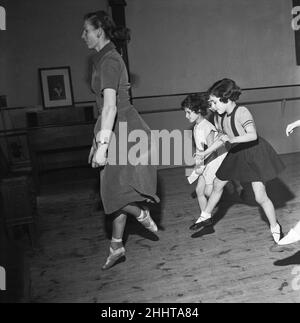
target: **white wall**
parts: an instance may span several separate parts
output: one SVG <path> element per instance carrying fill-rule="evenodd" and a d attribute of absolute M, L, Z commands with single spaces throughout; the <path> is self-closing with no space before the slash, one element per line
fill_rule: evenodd
<path fill-rule="evenodd" d="M 233 78 L 243 87 L 257 87 L 275 85 L 300 83 L 300 69 L 296 65 L 295 54 L 294 33 L 291 27 L 292 13 L 292 0 L 190 0 L 129 0 L 127 8 L 127 24 L 132 30 L 132 40 L 129 45 L 130 65 L 136 81 L 133 90 L 135 96 L 189 92 L 204 90 L 213 82 L 226 76 Z"/>
<path fill-rule="evenodd" d="M 300 83 L 299 67 L 296 66 L 294 36 L 291 26 L 291 16 L 292 1 L 272 0 L 226 0 L 226 7 L 223 0 L 127 0 L 126 14 L 127 24 L 132 31 L 132 39 L 129 45 L 130 68 L 133 75 L 133 96 L 191 92 L 204 90 L 213 82 L 225 76 L 233 77 L 243 88 L 275 85 Z M 107 0 L 54 0 L 50 1 L 40 0 L 9 0 L 7 5 L 8 45 L 9 58 L 8 62 L 9 76 L 8 81 L 10 106 L 36 105 L 41 103 L 40 92 L 38 81 L 38 67 L 71 66 L 75 100 L 80 101 L 94 99 L 88 87 L 88 56 L 92 54 L 87 49 L 80 37 L 82 29 L 82 18 L 85 13 L 95 10 L 108 8 Z M 1 54 L 4 45 L 0 37 Z"/>

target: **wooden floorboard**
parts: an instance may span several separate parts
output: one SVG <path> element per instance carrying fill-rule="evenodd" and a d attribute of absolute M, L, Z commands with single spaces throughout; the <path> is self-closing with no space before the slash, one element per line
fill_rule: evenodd
<path fill-rule="evenodd" d="M 160 302 L 182 303 L 217 302 L 221 303 L 242 302 L 259 302 L 296 303 L 300 302 L 300 290 L 295 290 L 297 276 L 291 272 L 300 266 L 300 244 L 294 246 L 294 251 L 273 254 L 269 249 L 273 244 L 267 223 L 262 220 L 260 210 L 255 206 L 247 205 L 238 201 L 236 196 L 226 193 L 218 208 L 216 215 L 218 220 L 213 229 L 200 236 L 190 231 L 189 227 L 199 214 L 197 203 L 191 196 L 194 187 L 187 184 L 183 168 L 163 170 L 159 172 L 159 189 L 162 200 L 160 205 L 153 210 L 153 216 L 160 228 L 157 237 L 149 233 L 134 220 L 129 218 L 126 229 L 126 260 L 107 271 L 100 271 L 108 253 L 110 224 L 98 207 L 95 192 L 95 179 L 84 179 L 66 183 L 54 181 L 42 186 L 42 193 L 38 201 L 39 213 L 40 249 L 29 253 L 31 288 L 31 302 L 141 303 L 153 303 Z M 300 218 L 300 153 L 281 156 L 288 168 L 270 188 L 270 193 L 277 207 L 278 218 L 286 233 Z"/>

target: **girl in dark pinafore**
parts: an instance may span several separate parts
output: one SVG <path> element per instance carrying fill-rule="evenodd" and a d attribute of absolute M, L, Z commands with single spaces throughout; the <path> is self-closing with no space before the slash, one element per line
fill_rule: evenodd
<path fill-rule="evenodd" d="M 156 194 L 157 175 L 156 168 L 150 164 L 154 149 L 151 145 L 142 147 L 142 152 L 140 158 L 133 158 L 127 154 L 135 144 L 126 140 L 127 136 L 134 131 L 140 131 L 150 143 L 150 129 L 130 103 L 127 69 L 122 58 L 116 49 L 112 41 L 117 31 L 112 20 L 104 10 L 84 15 L 84 30 L 82 36 L 89 49 L 93 49 L 97 52 L 93 59 L 92 88 L 95 94 L 100 114 L 94 129 L 94 142 L 90 152 L 89 161 L 93 167 L 101 167 L 101 196 L 105 213 L 113 217 L 112 237 L 109 255 L 102 269 L 108 269 L 119 259 L 125 255 L 125 251 L 122 241 L 127 214 L 131 214 L 148 229 L 153 232 L 157 232 L 157 227 L 150 215 L 149 210 L 143 202 L 158 202 L 159 199 Z M 139 207 L 138 202 L 143 203 L 143 208 Z M 123 144 L 124 137 L 126 142 Z"/>
<path fill-rule="evenodd" d="M 227 155 L 216 173 L 216 177 L 212 194 L 210 197 L 205 210 L 201 214 L 203 225 L 210 224 L 212 211 L 220 199 L 225 185 L 231 180 L 236 180 L 242 183 L 251 183 L 255 196 L 256 201 L 264 211 L 270 223 L 270 229 L 274 240 L 277 244 L 281 237 L 281 227 L 277 221 L 274 207 L 266 192 L 265 183 L 274 178 L 285 168 L 279 157 L 270 144 L 265 140 L 257 135 L 254 120 L 249 110 L 243 106 L 239 106 L 236 102 L 239 98 L 241 91 L 234 81 L 229 79 L 224 79 L 215 83 L 209 90 L 210 97 L 209 98 L 210 103 L 219 115 L 224 115 L 220 120 L 218 127 L 224 134 L 220 136 L 220 139 L 202 153 L 198 154 L 198 157 L 204 158 L 223 144 L 228 141 L 231 147 Z"/>

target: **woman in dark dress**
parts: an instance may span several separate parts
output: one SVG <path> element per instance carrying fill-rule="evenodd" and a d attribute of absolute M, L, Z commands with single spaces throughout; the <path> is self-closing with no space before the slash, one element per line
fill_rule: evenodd
<path fill-rule="evenodd" d="M 229 79 L 224 79 L 215 83 L 209 90 L 210 97 L 209 100 L 213 108 L 217 111 L 219 115 L 224 115 L 219 120 L 218 128 L 223 134 L 220 138 L 203 153 L 197 155 L 203 159 L 219 147 L 226 142 L 230 144 L 229 152 L 223 161 L 217 172 L 212 195 L 210 197 L 206 208 L 201 214 L 203 225 L 207 224 L 211 224 L 211 215 L 212 211 L 220 199 L 225 185 L 231 180 L 235 180 L 241 183 L 251 183 L 254 193 L 256 201 L 264 211 L 270 223 L 270 228 L 273 238 L 277 244 L 280 239 L 282 234 L 280 225 L 277 221 L 274 206 L 266 192 L 265 183 L 274 178 L 285 168 L 279 157 L 270 144 L 265 140 L 257 135 L 255 124 L 252 116 L 249 110 L 245 107 L 237 104 L 241 91 L 234 81 Z"/>
<path fill-rule="evenodd" d="M 127 215 L 131 214 L 148 229 L 153 232 L 157 232 L 157 227 L 150 215 L 149 210 L 143 202 L 159 202 L 156 192 L 157 178 L 157 172 L 156 167 L 151 165 L 152 155 L 155 151 L 153 145 L 149 144 L 151 131 L 135 109 L 130 103 L 128 76 L 126 67 L 122 58 L 116 49 L 112 41 L 117 31 L 112 20 L 105 11 L 97 11 L 84 16 L 84 30 L 82 36 L 89 49 L 93 49 L 97 52 L 93 59 L 92 88 L 95 94 L 100 116 L 95 124 L 93 145 L 90 152 L 89 161 L 93 167 L 101 167 L 100 182 L 101 197 L 105 213 L 112 216 L 113 222 L 112 237 L 109 256 L 102 269 L 108 269 L 119 259 L 125 255 L 125 251 L 122 241 Z M 134 130 L 142 135 L 149 141 L 141 149 L 140 155 L 136 158 L 134 143 L 126 140 Z"/>

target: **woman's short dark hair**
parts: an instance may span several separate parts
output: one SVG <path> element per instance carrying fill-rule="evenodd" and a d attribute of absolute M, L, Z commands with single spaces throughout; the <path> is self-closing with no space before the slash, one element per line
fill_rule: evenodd
<path fill-rule="evenodd" d="M 130 39 L 130 33 L 129 29 L 123 26 L 116 26 L 112 18 L 105 11 L 102 10 L 98 11 L 89 13 L 84 16 L 84 21 L 88 21 L 95 29 L 102 28 L 107 38 L 111 40 L 125 40 L 129 41 Z"/>
<path fill-rule="evenodd" d="M 238 100 L 242 92 L 240 87 L 232 80 L 227 78 L 218 81 L 211 86 L 208 91 L 209 95 L 213 95 L 219 98 L 221 102 L 226 103 L 230 100 L 234 102 Z"/>
<path fill-rule="evenodd" d="M 203 92 L 199 93 L 196 93 L 188 95 L 182 102 L 181 105 L 182 109 L 188 109 L 194 112 L 203 116 L 207 115 L 207 110 L 209 109 L 208 94 L 207 92 Z"/>

